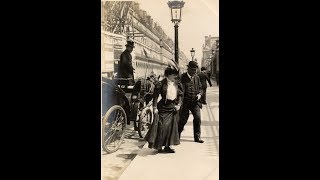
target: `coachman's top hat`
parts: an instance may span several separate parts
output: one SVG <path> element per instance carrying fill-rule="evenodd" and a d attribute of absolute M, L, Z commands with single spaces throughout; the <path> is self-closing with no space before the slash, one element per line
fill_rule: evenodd
<path fill-rule="evenodd" d="M 193 61 L 190 61 L 188 65 L 189 68 L 198 68 L 198 66 L 197 62 Z"/>
<path fill-rule="evenodd" d="M 135 46 L 134 45 L 134 41 L 132 39 L 128 39 L 127 42 L 128 43 L 124 46 L 128 46 L 134 48 Z"/>

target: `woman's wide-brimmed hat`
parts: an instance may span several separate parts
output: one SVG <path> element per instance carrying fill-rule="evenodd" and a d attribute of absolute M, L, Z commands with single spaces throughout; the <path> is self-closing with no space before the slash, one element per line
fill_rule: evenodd
<path fill-rule="evenodd" d="M 170 67 L 170 68 L 179 72 L 179 70 L 180 70 L 178 65 L 174 60 L 170 59 L 168 62 L 168 67 Z"/>

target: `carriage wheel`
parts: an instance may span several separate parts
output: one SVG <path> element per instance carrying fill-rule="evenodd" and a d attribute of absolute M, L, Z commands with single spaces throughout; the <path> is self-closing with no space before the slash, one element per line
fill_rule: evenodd
<path fill-rule="evenodd" d="M 103 118 L 102 125 L 102 149 L 108 153 L 112 153 L 118 150 L 123 140 L 125 132 L 127 118 L 126 114 L 124 110 L 121 106 L 117 105 L 114 105 L 108 110 Z"/>
<path fill-rule="evenodd" d="M 144 138 L 146 134 L 150 128 L 152 123 L 152 111 L 149 109 L 145 110 L 147 111 L 142 112 L 139 118 L 138 127 L 138 131 L 140 138 Z"/>

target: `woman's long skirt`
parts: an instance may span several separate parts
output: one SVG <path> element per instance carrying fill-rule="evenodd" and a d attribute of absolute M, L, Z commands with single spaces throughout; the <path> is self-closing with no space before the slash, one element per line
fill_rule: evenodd
<path fill-rule="evenodd" d="M 148 148 L 161 149 L 163 145 L 164 146 L 176 145 L 180 144 L 178 129 L 178 122 L 179 116 L 178 118 L 179 112 L 178 114 L 173 103 L 165 104 L 163 100 L 161 100 L 158 104 L 158 114 L 155 114 L 154 119 L 154 120 L 151 127 L 146 135 L 145 139 L 149 144 Z"/>

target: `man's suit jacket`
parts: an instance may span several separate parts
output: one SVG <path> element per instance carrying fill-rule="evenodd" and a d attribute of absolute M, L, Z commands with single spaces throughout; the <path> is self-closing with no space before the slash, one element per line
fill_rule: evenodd
<path fill-rule="evenodd" d="M 202 84 L 201 84 L 199 76 L 195 74 L 194 77 L 194 83 L 196 91 L 196 94 L 201 94 L 202 97 L 203 95 L 203 93 Z M 181 76 L 181 80 L 180 78 L 183 88 L 184 94 L 185 96 L 186 91 L 188 91 L 187 87 L 186 89 L 186 84 L 190 82 L 191 80 L 187 74 L 188 73 L 183 73 Z M 200 106 L 198 107 L 202 108 L 202 104 L 199 99 L 198 101 L 195 102 Z M 185 104 L 185 101 L 184 102 Z"/>

